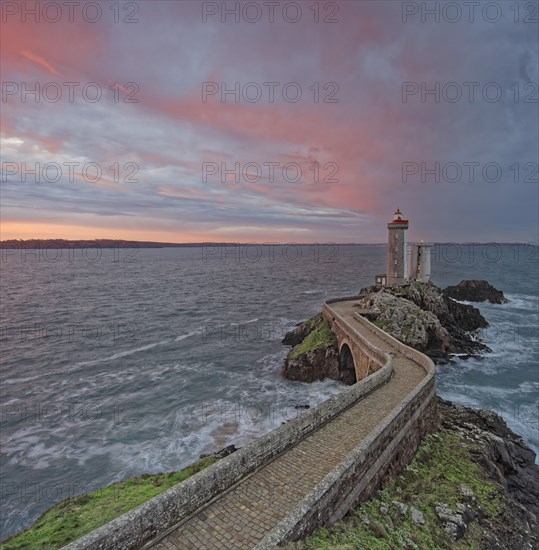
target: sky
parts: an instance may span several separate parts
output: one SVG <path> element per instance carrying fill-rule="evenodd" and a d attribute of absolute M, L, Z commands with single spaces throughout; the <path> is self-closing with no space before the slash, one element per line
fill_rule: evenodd
<path fill-rule="evenodd" d="M 175 242 L 385 242 L 387 223 L 398 206 L 410 221 L 409 239 L 436 241 L 538 242 L 539 199 L 538 24 L 533 2 L 448 3 L 442 2 L 352 1 L 328 2 L 203 2 L 149 0 L 134 2 L 1 2 L 1 196 L 2 238 L 110 238 Z"/>

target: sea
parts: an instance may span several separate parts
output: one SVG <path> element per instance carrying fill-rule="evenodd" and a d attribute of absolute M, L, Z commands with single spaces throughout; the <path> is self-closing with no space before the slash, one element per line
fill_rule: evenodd
<path fill-rule="evenodd" d="M 97 245 L 79 249 L 2 250 L 1 264 L 1 488 L 0 539 L 30 526 L 46 509 L 63 499 L 141 474 L 174 471 L 189 465 L 200 456 L 232 444 L 240 447 L 346 388 L 342 383 L 328 380 L 308 384 L 286 380 L 280 374 L 288 348 L 280 343 L 285 333 L 299 322 L 319 312 L 325 299 L 356 294 L 361 288 L 372 284 L 376 273 L 385 272 L 386 245 L 343 245 L 321 243 L 309 245 L 213 245 L 152 249 L 134 247 L 102 249 Z M 491 325 L 477 335 L 493 350 L 479 358 L 454 357 L 453 364 L 437 366 L 437 391 L 443 398 L 474 407 L 495 410 L 535 451 L 539 451 L 539 271 L 538 246 L 532 243 L 504 244 L 434 244 L 432 251 L 432 281 L 443 288 L 465 279 L 485 279 L 505 293 L 508 305 L 476 304 Z"/>

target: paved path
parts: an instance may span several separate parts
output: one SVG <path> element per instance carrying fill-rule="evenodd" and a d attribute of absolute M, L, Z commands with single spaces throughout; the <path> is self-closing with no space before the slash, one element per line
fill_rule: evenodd
<path fill-rule="evenodd" d="M 264 536 L 287 516 L 301 500 L 365 438 L 420 382 L 426 375 L 424 369 L 403 355 L 353 318 L 353 305 L 357 300 L 332 303 L 332 308 L 339 313 L 356 329 L 380 349 L 394 354 L 393 366 L 394 374 L 388 382 L 339 415 L 265 466 L 255 472 L 175 527 L 152 544 L 154 549 L 161 550 L 251 550 Z"/>

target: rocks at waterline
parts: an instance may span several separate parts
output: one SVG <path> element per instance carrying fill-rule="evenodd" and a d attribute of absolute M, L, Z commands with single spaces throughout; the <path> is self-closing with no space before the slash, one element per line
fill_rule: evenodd
<path fill-rule="evenodd" d="M 232 444 L 219 450 L 212 453 L 202 454 L 199 457 L 199 459 L 210 457 L 220 459 L 224 458 L 235 452 L 239 450 L 236 446 Z"/>
<path fill-rule="evenodd" d="M 449 517 L 442 518 L 443 510 L 436 510 L 438 517 L 446 522 L 447 532 L 459 539 L 462 534 L 459 519 L 463 520 L 464 531 L 472 521 L 478 520 L 489 548 L 536 548 L 536 544 L 539 539 L 539 466 L 535 463 L 536 453 L 523 441 L 522 437 L 511 430 L 500 416 L 491 411 L 473 409 L 438 398 L 442 430 L 447 430 L 466 440 L 473 441 L 476 448 L 472 458 L 481 468 L 485 476 L 498 484 L 507 496 L 506 508 L 499 524 L 486 520 L 483 511 L 477 507 L 476 499 L 469 487 L 459 486 L 459 491 L 465 502 L 465 506 L 452 512 L 460 516 L 454 523 Z"/>
<path fill-rule="evenodd" d="M 362 289 L 357 302 L 358 309 L 369 320 L 402 342 L 429 355 L 436 363 L 449 363 L 452 354 L 477 357 L 481 353 L 491 350 L 478 339 L 478 331 L 488 326 L 488 322 L 474 306 L 457 302 L 432 283 L 414 282 L 390 288 L 376 285 Z M 287 356 L 282 371 L 283 377 L 296 381 L 311 382 L 328 378 L 352 384 L 351 373 L 341 369 L 337 344 L 326 321 L 318 314 L 297 326 L 284 336 L 283 343 L 294 346 Z"/>
<path fill-rule="evenodd" d="M 373 286 L 362 289 L 358 301 L 358 306 L 366 318 L 402 342 L 428 355 L 437 363 L 447 362 L 452 354 L 466 354 L 474 357 L 481 352 L 490 351 L 488 347 L 477 339 L 475 332 L 488 326 L 487 320 L 483 317 L 478 309 L 470 305 L 456 302 L 443 294 L 442 290 L 432 283 L 414 282 L 396 287 L 385 287 Z"/>
<path fill-rule="evenodd" d="M 497 289 L 484 280 L 464 280 L 455 286 L 449 286 L 442 291 L 444 295 L 455 300 L 477 302 L 481 302 L 488 301 L 494 304 L 504 304 L 510 302 L 505 297 L 502 291 Z"/>
<path fill-rule="evenodd" d="M 420 351 L 431 354 L 446 353 L 451 351 L 450 335 L 433 313 L 423 310 L 412 302 L 398 297 L 389 292 L 370 293 L 357 301 L 358 309 L 365 311 L 365 317 L 379 327 L 393 336 L 400 341 Z"/>
<path fill-rule="evenodd" d="M 323 321 L 321 313 L 312 317 L 306 321 L 300 323 L 292 330 L 286 333 L 282 341 L 283 344 L 295 346 L 301 343 L 311 331 L 319 325 Z"/>
<path fill-rule="evenodd" d="M 294 346 L 288 354 L 282 369 L 282 374 L 285 378 L 296 381 L 311 382 L 328 378 L 335 380 L 341 380 L 350 384 L 356 381 L 345 380 L 339 368 L 339 354 L 336 339 L 327 322 L 323 319 L 322 314 L 318 314 L 300 324 L 294 329 L 286 334 L 282 342 Z"/>
<path fill-rule="evenodd" d="M 512 431 L 501 417 L 492 411 L 472 409 L 439 398 L 440 408 L 440 413 L 442 428 L 450 430 L 470 439 L 484 443 L 481 451 L 473 459 L 480 464 L 489 477 L 499 483 L 506 489 L 510 496 L 532 514 L 531 522 L 534 526 L 535 535 L 539 537 L 539 466 L 535 463 L 536 453 L 526 445 L 522 437 Z M 465 497 L 468 493 L 467 488 L 461 486 L 460 491 Z"/>

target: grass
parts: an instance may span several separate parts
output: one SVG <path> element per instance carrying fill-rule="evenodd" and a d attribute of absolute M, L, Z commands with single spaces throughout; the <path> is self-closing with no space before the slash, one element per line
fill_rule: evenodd
<path fill-rule="evenodd" d="M 293 349 L 290 353 L 290 358 L 295 358 L 307 352 L 313 352 L 322 347 L 326 347 L 332 345 L 337 345 L 337 341 L 328 323 L 320 317 L 316 326 L 305 338 L 302 342 L 295 347 Z M 306 322 L 312 322 L 313 318 Z"/>
<path fill-rule="evenodd" d="M 470 524 L 465 536 L 456 543 L 449 538 L 435 512 L 436 503 L 444 503 L 454 510 L 459 502 L 465 502 L 459 490 L 460 485 L 472 489 L 477 500 L 473 507 L 482 509 L 489 519 L 501 521 L 504 504 L 504 498 L 496 484 L 486 479 L 479 466 L 469 458 L 474 444 L 458 436 L 444 431 L 427 436 L 419 448 L 412 462 L 400 475 L 392 477 L 383 489 L 372 499 L 363 503 L 354 511 L 328 529 L 320 529 L 303 541 L 288 545 L 286 549 L 325 550 L 389 550 L 402 549 L 435 550 L 448 549 L 469 550 L 481 548 L 481 529 L 477 523 Z M 406 516 L 401 515 L 391 501 L 396 501 L 415 507 L 423 513 L 426 524 L 420 525 L 413 522 L 409 510 Z M 379 511 L 382 504 L 388 508 L 387 515 Z"/>
<path fill-rule="evenodd" d="M 61 501 L 43 514 L 31 528 L 16 535 L 0 544 L 0 550 L 14 550 L 31 549 L 50 550 L 60 548 L 163 492 L 209 466 L 219 459 L 212 457 L 206 457 L 177 472 L 146 475 L 113 484 L 91 493 Z"/>

